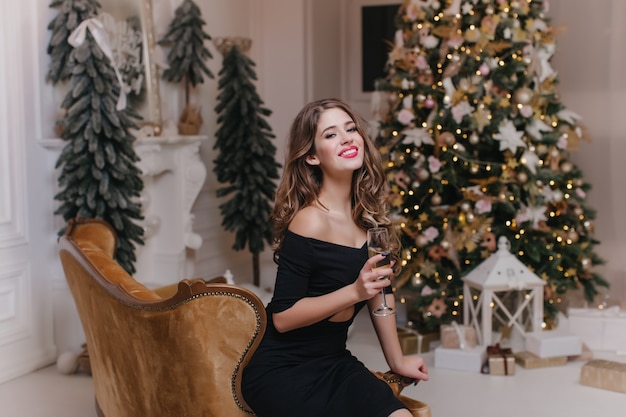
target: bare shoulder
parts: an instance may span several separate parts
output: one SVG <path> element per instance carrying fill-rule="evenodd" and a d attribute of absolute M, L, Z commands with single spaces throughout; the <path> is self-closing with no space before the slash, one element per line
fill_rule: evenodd
<path fill-rule="evenodd" d="M 294 217 L 289 226 L 289 230 L 299 235 L 311 238 L 320 239 L 324 237 L 324 231 L 327 230 L 328 220 L 321 209 L 315 206 L 307 206 L 299 211 Z"/>

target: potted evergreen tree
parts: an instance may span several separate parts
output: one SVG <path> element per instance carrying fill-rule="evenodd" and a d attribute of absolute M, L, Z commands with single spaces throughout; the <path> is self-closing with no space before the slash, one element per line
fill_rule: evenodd
<path fill-rule="evenodd" d="M 62 203 L 54 213 L 62 215 L 65 221 L 76 217 L 103 219 L 113 226 L 118 235 L 117 262 L 130 274 L 135 272 L 135 244 L 143 244 L 144 229 L 134 222 L 142 219 L 140 205 L 137 201 L 144 184 L 135 163 L 139 159 L 133 148 L 134 137 L 129 133 L 129 129 L 137 127 L 133 120 L 140 118 L 130 109 L 115 105 L 121 92 L 117 76 L 109 58 L 105 54 L 88 30 L 83 42 L 70 53 L 67 68 L 70 75 L 70 89 L 60 106 L 67 112 L 62 122 L 62 139 L 67 142 L 58 158 L 56 167 L 61 169 L 58 181 L 60 190 L 54 197 Z"/>
<path fill-rule="evenodd" d="M 212 39 L 202 28 L 206 23 L 202 18 L 200 8 L 191 0 L 185 0 L 175 11 L 175 15 L 166 34 L 158 43 L 163 46 L 170 47 L 167 57 L 169 67 L 163 73 L 163 78 L 169 82 L 178 83 L 183 81 L 185 86 L 185 107 L 181 115 L 178 126 L 179 133 L 187 135 L 193 135 L 198 133 L 202 123 L 202 119 L 198 107 L 190 103 L 190 88 L 204 82 L 203 73 L 210 78 L 215 77 L 203 61 L 213 57 L 203 42 Z"/>
<path fill-rule="evenodd" d="M 270 110 L 264 107 L 253 83 L 257 78 L 253 68 L 255 64 L 245 53 L 250 48 L 251 40 L 238 38 L 234 39 L 222 38 L 214 42 L 224 57 L 223 66 L 219 73 L 218 90 L 218 103 L 215 110 L 218 115 L 217 140 L 214 147 L 218 152 L 214 168 L 218 181 L 226 185 L 216 191 L 218 197 L 231 196 L 229 200 L 221 204 L 220 208 L 223 218 L 222 224 L 226 230 L 237 232 L 233 250 L 242 250 L 247 246 L 253 257 L 253 284 L 258 286 L 260 281 L 259 255 L 264 249 L 265 242 L 270 243 L 272 231 L 268 220 L 276 186 L 274 180 L 278 178 L 278 169 L 280 165 L 275 160 L 276 146 L 270 141 L 275 137 L 270 126 L 264 118 L 272 114 Z"/>

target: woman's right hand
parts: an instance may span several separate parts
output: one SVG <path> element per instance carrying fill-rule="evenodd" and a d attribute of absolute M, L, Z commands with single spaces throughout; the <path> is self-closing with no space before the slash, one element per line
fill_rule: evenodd
<path fill-rule="evenodd" d="M 382 267 L 376 267 L 377 264 L 384 261 L 388 255 L 378 254 L 368 259 L 360 271 L 359 275 L 354 284 L 360 299 L 361 300 L 368 300 L 380 293 L 382 289 L 390 285 L 390 281 L 394 274 L 393 267 L 395 262 L 391 262 L 391 263 Z M 383 279 L 379 279 L 382 277 L 386 277 Z"/>

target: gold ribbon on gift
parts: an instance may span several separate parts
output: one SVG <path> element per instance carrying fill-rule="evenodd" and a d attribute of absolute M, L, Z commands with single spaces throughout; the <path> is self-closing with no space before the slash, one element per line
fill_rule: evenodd
<path fill-rule="evenodd" d="M 459 339 L 459 346 L 461 350 L 465 350 L 467 345 L 466 346 L 465 333 L 465 329 L 458 325 L 457 321 L 452 321 L 452 325 Z"/>

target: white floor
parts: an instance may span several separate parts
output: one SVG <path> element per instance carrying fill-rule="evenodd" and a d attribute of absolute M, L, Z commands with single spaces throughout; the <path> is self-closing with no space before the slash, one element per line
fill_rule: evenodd
<path fill-rule="evenodd" d="M 433 352 L 423 354 L 430 368 L 430 381 L 406 388 L 403 394 L 427 402 L 431 406 L 433 417 L 451 417 L 455 416 L 476 417 L 546 417 L 550 416 L 567 417 L 623 417 L 626 413 L 626 394 L 584 386 L 579 383 L 580 371 L 584 361 L 571 361 L 563 366 L 550 368 L 526 369 L 516 365 L 515 376 L 496 376 L 433 368 Z M 0 385 L 0 417 L 95 417 L 92 379 L 85 374 L 67 375 L 60 374 L 53 365 Z M 388 370 L 367 316 L 362 315 L 358 318 L 349 340 L 349 349 L 371 369 L 383 371 Z M 626 357 L 596 352 L 594 357 L 626 362 Z"/>

